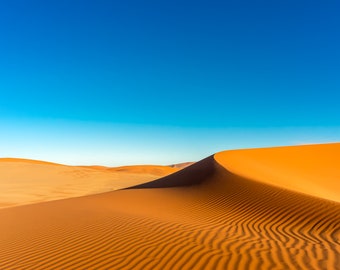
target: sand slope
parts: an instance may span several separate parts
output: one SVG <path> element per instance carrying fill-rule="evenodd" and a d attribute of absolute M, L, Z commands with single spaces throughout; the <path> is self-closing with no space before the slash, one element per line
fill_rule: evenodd
<path fill-rule="evenodd" d="M 297 192 L 301 192 L 326 199 L 332 200 L 340 202 L 340 143 L 336 144 L 311 145 L 260 149 L 254 149 L 234 151 L 226 151 L 216 155 L 216 160 L 233 173 L 243 177 L 292 190 Z"/>
<path fill-rule="evenodd" d="M 69 166 L 47 162 L 32 160 L 8 158 L 2 158 L 0 161 L 0 208 L 41 202 L 72 197 L 76 197 L 115 190 L 152 180 L 172 173 L 178 170 L 167 166 L 155 166 L 151 165 L 131 166 L 111 168 L 100 166 Z"/>
<path fill-rule="evenodd" d="M 272 153 L 269 166 L 265 166 L 266 160 L 264 155 L 259 163 L 248 160 L 242 168 L 240 155 L 250 156 L 248 150 L 219 153 L 169 176 L 128 189 L 100 194 L 5 209 L 0 210 L 0 269 L 340 269 L 340 205 L 338 201 L 325 199 L 327 192 L 317 197 L 313 190 L 305 189 L 301 193 L 297 186 L 291 185 L 287 188 L 286 183 L 295 170 L 300 173 L 299 179 L 307 184 L 310 173 L 305 171 L 305 165 L 290 168 L 289 162 L 279 154 L 275 155 L 275 151 L 298 154 L 300 162 L 313 162 L 320 158 L 319 151 L 325 156 L 334 151 L 340 154 L 338 144 L 332 145 L 306 146 L 294 148 L 274 148 Z M 287 166 L 287 178 L 275 181 L 270 166 L 279 166 L 282 161 Z M 324 164 L 333 174 L 329 174 L 327 179 L 333 179 L 340 170 L 336 162 Z M 314 168 L 307 166 L 308 170 L 323 171 L 318 167 Z M 257 151 L 260 156 L 266 149 L 250 150 Z M 316 179 L 316 183 L 321 186 L 323 182 Z M 333 194 L 340 195 L 339 190 L 335 190 Z M 246 177 L 235 173 L 246 173 Z M 282 175 L 286 170 L 282 170 L 278 175 Z M 252 158 L 256 160 L 256 155 L 251 154 Z M 330 185 L 325 183 L 326 191 Z M 309 157 L 312 152 L 314 158 Z M 250 178 L 254 172 L 254 179 Z"/>

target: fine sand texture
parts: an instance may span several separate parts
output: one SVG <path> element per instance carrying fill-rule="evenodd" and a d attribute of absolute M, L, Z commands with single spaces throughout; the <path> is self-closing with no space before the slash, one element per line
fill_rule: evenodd
<path fill-rule="evenodd" d="M 340 156 L 340 144 L 318 145 L 230 151 L 222 152 L 207 158 L 171 175 L 126 189 L 81 197 L 8 208 L 0 210 L 0 269 L 309 269 L 340 269 L 340 216 L 339 163 L 336 158 Z"/>
<path fill-rule="evenodd" d="M 167 166 L 158 166 L 148 165 L 117 167 L 112 168 L 100 166 L 69 166 L 47 162 L 32 160 L 8 158 L 1 158 L 0 163 L 0 208 L 10 207 L 41 202 L 106 192 L 123 188 L 159 178 L 166 175 L 176 172 L 178 169 Z"/>

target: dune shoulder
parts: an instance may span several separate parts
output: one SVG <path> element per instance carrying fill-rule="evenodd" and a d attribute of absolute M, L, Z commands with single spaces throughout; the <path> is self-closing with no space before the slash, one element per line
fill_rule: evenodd
<path fill-rule="evenodd" d="M 215 154 L 215 159 L 229 171 L 245 178 L 291 190 L 333 201 L 340 202 L 340 143 L 333 143 L 331 144 L 322 144 L 279 147 L 255 149 L 225 151 Z"/>

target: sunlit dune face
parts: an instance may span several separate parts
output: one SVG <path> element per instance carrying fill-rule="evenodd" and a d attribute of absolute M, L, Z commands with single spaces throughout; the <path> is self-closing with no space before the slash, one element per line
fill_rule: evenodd
<path fill-rule="evenodd" d="M 239 150 L 222 152 L 215 155 L 216 159 L 231 172 L 249 179 L 281 187 L 319 197 L 340 202 L 340 143 L 335 144 L 311 145 L 302 146 Z"/>

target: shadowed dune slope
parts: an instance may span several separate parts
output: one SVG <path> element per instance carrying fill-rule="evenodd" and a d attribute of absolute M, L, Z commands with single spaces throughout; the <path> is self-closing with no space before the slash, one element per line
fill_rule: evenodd
<path fill-rule="evenodd" d="M 146 188 L 158 188 L 179 187 L 195 185 L 199 184 L 207 180 L 214 172 L 214 166 L 215 162 L 214 158 L 211 156 L 207 158 L 188 167 L 187 168 L 174 173 L 171 175 L 149 182 L 144 183 L 130 187 L 127 187 L 127 189 Z"/>
<path fill-rule="evenodd" d="M 5 209 L 0 210 L 0 269 L 252 269 L 340 269 L 340 206 L 338 202 L 298 192 L 282 187 L 278 184 L 267 183 L 268 179 L 260 180 L 257 174 L 255 180 L 238 175 L 230 171 L 228 165 L 230 152 L 223 152 L 208 158 L 172 175 L 134 188 L 94 195 Z"/>

